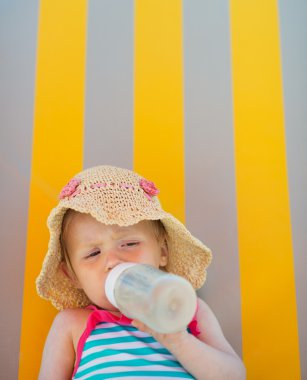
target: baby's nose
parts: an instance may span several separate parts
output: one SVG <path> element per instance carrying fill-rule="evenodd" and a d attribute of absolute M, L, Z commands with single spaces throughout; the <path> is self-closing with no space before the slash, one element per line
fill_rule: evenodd
<path fill-rule="evenodd" d="M 117 265 L 123 262 L 120 257 L 119 252 L 118 254 L 117 250 L 110 250 L 106 253 L 105 268 L 105 272 L 107 272 L 114 268 Z"/>

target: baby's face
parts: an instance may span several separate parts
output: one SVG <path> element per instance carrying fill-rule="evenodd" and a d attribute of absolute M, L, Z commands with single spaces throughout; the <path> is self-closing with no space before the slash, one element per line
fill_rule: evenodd
<path fill-rule="evenodd" d="M 129 227 L 122 227 L 115 225 L 105 225 L 99 222 L 88 214 L 77 213 L 68 221 L 65 235 L 66 246 L 72 267 L 76 276 L 76 286 L 83 289 L 86 294 L 91 301 L 98 306 L 110 310 L 117 310 L 109 302 L 105 295 L 104 287 L 106 278 L 109 271 L 120 263 L 127 262 L 134 262 L 138 263 L 149 264 L 157 268 L 166 266 L 167 260 L 167 248 L 159 243 L 150 222 L 144 221 Z"/>

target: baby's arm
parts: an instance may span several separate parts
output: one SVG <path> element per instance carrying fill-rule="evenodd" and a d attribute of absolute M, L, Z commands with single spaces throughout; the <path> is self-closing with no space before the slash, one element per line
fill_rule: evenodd
<path fill-rule="evenodd" d="M 39 380 L 62 380 L 71 379 L 75 358 L 75 352 L 73 342 L 72 329 L 75 317 L 73 311 L 74 310 L 64 310 L 57 315 L 54 320 L 50 330 L 45 344 L 39 376 Z"/>
<path fill-rule="evenodd" d="M 223 334 L 220 326 L 213 312 L 205 302 L 199 299 L 198 304 L 199 306 L 197 316 L 198 326 L 201 332 L 197 338 L 185 331 L 174 334 L 159 334 L 150 330 L 137 320 L 135 325 L 140 329 L 150 333 L 175 356 L 182 366 L 198 380 L 244 380 L 246 376 L 245 373 L 245 368 L 241 360 L 227 341 Z"/>

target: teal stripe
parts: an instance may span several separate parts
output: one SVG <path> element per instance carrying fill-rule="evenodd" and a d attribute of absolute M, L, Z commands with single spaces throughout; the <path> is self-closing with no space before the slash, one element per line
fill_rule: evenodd
<path fill-rule="evenodd" d="M 124 353 L 126 354 L 135 356 L 140 355 L 150 355 L 155 354 L 170 355 L 169 351 L 163 348 L 159 349 L 154 349 L 149 347 L 147 348 L 125 349 L 125 351 L 114 350 L 112 349 L 107 349 L 103 350 L 103 354 L 101 351 L 88 355 L 84 358 L 81 359 L 80 366 L 86 364 L 91 361 L 101 357 L 116 355 Z"/>
<path fill-rule="evenodd" d="M 113 332 L 124 331 L 137 331 L 137 329 L 135 327 L 131 326 L 121 326 L 117 325 L 117 326 L 107 328 L 102 326 L 101 328 L 97 328 L 91 332 L 91 335 L 96 335 Z"/>
<path fill-rule="evenodd" d="M 157 341 L 152 337 L 143 337 L 145 338 L 130 336 L 124 337 L 120 336 L 122 337 L 114 338 L 110 338 L 100 339 L 92 341 L 87 342 L 84 346 L 84 351 L 89 349 L 98 345 L 105 346 L 107 345 L 121 343 L 134 342 L 153 343 Z"/>
<path fill-rule="evenodd" d="M 175 361 L 170 361 L 170 360 L 150 362 L 150 361 L 143 359 L 136 359 L 134 360 L 117 361 L 111 362 L 102 363 L 95 365 L 94 365 L 84 370 L 77 373 L 75 377 L 76 378 L 83 376 L 95 371 L 107 368 L 114 367 L 125 367 L 129 368 L 134 367 L 146 366 L 151 367 L 149 366 L 159 365 L 167 367 L 173 367 L 182 368 L 179 362 Z M 129 373 L 129 371 L 125 374 Z"/>
<path fill-rule="evenodd" d="M 168 378 L 184 378 L 195 379 L 189 373 L 181 372 L 156 371 L 133 371 L 129 372 L 120 372 L 105 374 L 99 374 L 91 376 L 86 380 L 101 380 L 113 378 L 124 377 L 130 376 L 131 377 L 141 377 L 139 376 L 148 377 L 153 377 Z"/>

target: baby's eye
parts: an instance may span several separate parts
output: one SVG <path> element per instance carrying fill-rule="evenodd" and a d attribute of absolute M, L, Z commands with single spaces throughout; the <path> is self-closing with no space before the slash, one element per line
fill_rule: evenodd
<path fill-rule="evenodd" d="M 139 242 L 138 241 L 135 241 L 131 242 L 127 242 L 122 244 L 122 247 L 131 247 L 139 245 Z"/>
<path fill-rule="evenodd" d="M 100 254 L 100 250 L 95 250 L 97 251 L 92 252 L 85 257 L 87 258 L 91 258 L 96 256 Z"/>

